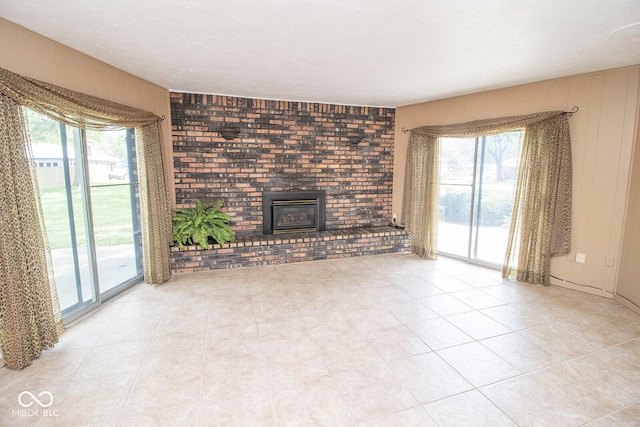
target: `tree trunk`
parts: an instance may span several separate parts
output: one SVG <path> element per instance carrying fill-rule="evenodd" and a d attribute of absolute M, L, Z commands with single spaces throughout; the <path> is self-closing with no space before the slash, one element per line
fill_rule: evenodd
<path fill-rule="evenodd" d="M 502 161 L 503 153 L 502 151 L 499 151 L 493 155 L 496 163 L 496 181 L 500 182 L 504 182 L 504 177 Z"/>

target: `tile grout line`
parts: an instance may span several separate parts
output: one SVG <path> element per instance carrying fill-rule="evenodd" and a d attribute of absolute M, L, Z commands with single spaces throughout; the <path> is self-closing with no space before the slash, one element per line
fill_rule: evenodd
<path fill-rule="evenodd" d="M 123 417 L 126 409 L 130 402 L 131 397 L 135 388 L 138 383 L 142 370 L 143 366 L 149 355 L 154 342 L 158 335 L 158 331 L 168 309 L 168 303 L 166 303 L 157 325 L 153 333 L 153 336 L 148 345 L 147 350 L 136 372 L 135 377 L 129 390 L 123 406 L 120 412 L 118 419 L 119 420 Z M 163 301 L 168 298 L 164 297 Z"/>

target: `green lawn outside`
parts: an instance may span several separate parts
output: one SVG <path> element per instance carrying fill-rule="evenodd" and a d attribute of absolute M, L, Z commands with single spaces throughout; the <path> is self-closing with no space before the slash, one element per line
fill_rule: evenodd
<path fill-rule="evenodd" d="M 91 193 L 96 244 L 98 246 L 108 246 L 126 244 L 133 244 L 133 235 L 130 202 L 130 184 L 91 187 Z M 51 249 L 66 248 L 71 248 L 71 240 L 69 228 L 69 219 L 65 189 L 61 187 L 42 189 L 41 197 L 49 241 Z M 73 189 L 72 194 L 77 241 L 78 246 L 86 246 L 86 239 L 81 197 L 79 189 Z"/>

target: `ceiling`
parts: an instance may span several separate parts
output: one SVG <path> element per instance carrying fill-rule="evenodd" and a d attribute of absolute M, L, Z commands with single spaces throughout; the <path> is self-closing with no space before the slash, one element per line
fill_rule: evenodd
<path fill-rule="evenodd" d="M 0 16 L 6 19 L 172 91 L 219 94 L 258 98 L 393 107 L 588 72 L 640 64 L 640 0 L 632 0 L 328 0 L 0 0 Z"/>

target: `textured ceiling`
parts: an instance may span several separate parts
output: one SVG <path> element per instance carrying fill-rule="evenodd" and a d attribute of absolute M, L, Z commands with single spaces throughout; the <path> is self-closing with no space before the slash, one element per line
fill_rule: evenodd
<path fill-rule="evenodd" d="M 8 20 L 173 91 L 234 95 L 246 97 L 392 107 L 588 72 L 640 64 L 640 0 L 488 0 L 482 1 L 460 0 L 118 0 L 0 0 L 0 16 Z"/>

